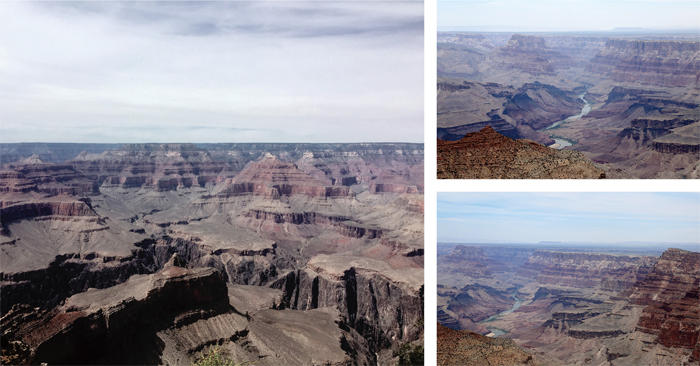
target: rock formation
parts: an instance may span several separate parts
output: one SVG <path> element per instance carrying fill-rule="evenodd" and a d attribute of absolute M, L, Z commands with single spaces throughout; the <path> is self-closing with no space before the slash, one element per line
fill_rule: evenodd
<path fill-rule="evenodd" d="M 3 362 L 31 362 L 108 364 L 123 363 L 190 363 L 195 354 L 214 344 L 222 345 L 235 360 L 265 365 L 290 364 L 373 364 L 389 362 L 402 345 L 422 342 L 423 282 L 423 172 L 422 145 L 416 144 L 269 144 L 276 155 L 260 150 L 268 144 L 215 144 L 208 150 L 190 144 L 126 145 L 117 150 L 84 153 L 64 164 L 45 163 L 36 157 L 3 166 L 0 176 L 2 222 L 0 308 L 8 335 L 3 335 Z M 194 299 L 214 297 L 228 301 L 205 300 L 172 308 L 157 302 L 169 302 L 169 286 L 184 286 L 181 293 Z M 218 279 L 204 291 L 198 279 L 203 272 Z M 129 327 L 127 318 L 144 323 L 140 331 Z M 126 347 L 134 351 L 127 355 L 115 351 Z M 185 271 L 181 281 L 169 275 Z M 112 341 L 114 348 L 99 346 Z M 61 346 L 76 341 L 78 346 Z"/>
<path fill-rule="evenodd" d="M 541 129 L 580 111 L 583 103 L 574 94 L 549 85 L 541 84 L 539 82 L 527 83 L 517 89 L 494 83 L 479 83 L 440 78 L 438 84 L 438 138 L 445 140 L 460 140 L 466 133 L 475 132 L 489 125 L 503 135 L 514 139 L 527 138 L 548 145 L 555 143 L 547 134 L 535 130 Z"/>
<path fill-rule="evenodd" d="M 520 276 L 534 277 L 540 284 L 559 284 L 571 287 L 590 288 L 599 286 L 604 289 L 615 291 L 623 291 L 630 288 L 638 281 L 644 278 L 651 270 L 656 258 L 650 257 L 641 257 L 619 256 L 601 254 L 556 252 L 550 251 L 535 251 L 528 261 L 517 271 Z"/>
<path fill-rule="evenodd" d="M 465 179 L 542 178 L 557 179 L 568 179 L 575 178 L 594 179 L 605 178 L 605 174 L 602 170 L 597 168 L 579 152 L 564 150 L 556 150 L 528 140 L 514 140 L 499 134 L 490 127 L 486 127 L 479 132 L 467 134 L 463 139 L 454 142 L 438 140 L 438 178 Z"/>
<path fill-rule="evenodd" d="M 668 347 L 684 348 L 692 353 L 691 361 L 700 361 L 700 347 L 698 341 L 700 333 L 700 253 L 671 248 L 667 250 L 655 264 L 652 271 L 641 281 L 635 284 L 633 293 L 629 296 L 638 304 L 645 306 L 642 312 L 636 330 L 656 336 L 655 342 Z"/>
<path fill-rule="evenodd" d="M 491 338 L 467 331 L 455 331 L 437 323 L 437 365 L 460 365 L 464 366 L 491 365 L 536 365 L 536 363 L 531 355 L 515 344 L 512 340 L 505 338 Z"/>
<path fill-rule="evenodd" d="M 606 47 L 594 57 L 586 67 L 587 72 L 605 75 L 615 82 L 634 83 L 667 87 L 683 86 L 689 86 L 697 83 L 697 76 L 700 71 L 700 42 L 662 41 L 612 39 L 606 42 Z"/>

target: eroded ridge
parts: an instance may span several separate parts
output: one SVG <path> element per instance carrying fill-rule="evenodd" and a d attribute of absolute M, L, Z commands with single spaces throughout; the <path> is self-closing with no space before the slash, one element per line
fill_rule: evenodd
<path fill-rule="evenodd" d="M 296 364 L 394 364 L 401 346 L 417 347 L 423 340 L 423 201 L 422 144 L 263 144 L 267 151 L 252 145 L 222 144 L 200 147 L 190 144 L 140 144 L 99 152 L 84 152 L 64 163 L 46 163 L 36 156 L 3 166 L 0 178 L 2 194 L 1 292 L 3 363 L 136 364 L 182 364 L 210 346 L 219 345 L 237 362 L 248 361 L 263 365 Z M 126 347 L 134 351 L 127 355 L 116 350 Z"/>

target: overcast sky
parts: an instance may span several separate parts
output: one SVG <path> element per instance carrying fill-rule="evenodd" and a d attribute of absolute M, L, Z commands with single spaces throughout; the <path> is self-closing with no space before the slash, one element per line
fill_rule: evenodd
<path fill-rule="evenodd" d="M 537 243 L 541 241 L 581 241 L 608 243 L 632 241 L 676 243 L 700 243 L 700 193 L 438 193 L 437 219 L 438 241 L 445 242 L 488 243 L 498 242 L 507 243 Z"/>
<path fill-rule="evenodd" d="M 213 2 L 209 3 L 165 2 L 54 2 L 46 3 L 1 1 L 0 6 L 0 142 L 423 142 L 423 2 Z"/>
<path fill-rule="evenodd" d="M 503 31 L 507 32 L 520 31 L 560 31 L 611 30 L 617 27 L 672 28 L 691 27 L 697 29 L 700 25 L 700 1 L 696 0 L 669 1 L 661 0 L 620 0 L 614 1 L 592 0 L 502 0 L 494 1 L 474 0 L 450 1 L 438 0 L 437 13 L 438 30 L 462 30 Z"/>

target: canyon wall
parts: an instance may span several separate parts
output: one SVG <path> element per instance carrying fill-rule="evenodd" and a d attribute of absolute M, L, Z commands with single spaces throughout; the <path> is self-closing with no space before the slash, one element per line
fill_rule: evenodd
<path fill-rule="evenodd" d="M 576 253 L 544 251 L 534 251 L 532 257 L 517 271 L 519 275 L 535 278 L 541 284 L 558 284 L 568 286 L 584 288 L 599 287 L 603 289 L 614 291 L 622 291 L 631 287 L 638 281 L 644 278 L 651 270 L 656 258 L 650 257 L 641 257 L 619 256 L 604 254 Z"/>
<path fill-rule="evenodd" d="M 700 361 L 700 350 L 698 343 L 700 332 L 700 253 L 671 248 L 665 251 L 646 278 L 636 283 L 630 298 L 638 304 L 645 306 L 637 324 L 637 330 L 646 333 L 656 336 L 656 342 L 668 347 L 675 347 L 684 348 L 692 352 L 691 360 Z"/>
<path fill-rule="evenodd" d="M 615 82 L 628 83 L 637 83 L 667 87 L 690 86 L 697 83 L 700 72 L 700 60 L 698 56 L 700 52 L 700 42 L 678 41 L 651 41 L 612 39 L 606 42 L 606 46 L 590 61 L 585 70 L 591 73 L 605 75 Z"/>

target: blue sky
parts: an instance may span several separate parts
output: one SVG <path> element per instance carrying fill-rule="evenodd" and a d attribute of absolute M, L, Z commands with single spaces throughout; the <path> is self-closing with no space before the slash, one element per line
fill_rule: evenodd
<path fill-rule="evenodd" d="M 459 27 L 463 30 L 504 31 L 570 31 L 593 30 L 610 30 L 619 27 L 671 28 L 693 27 L 697 29 L 700 25 L 700 1 L 695 0 L 673 1 L 651 0 L 629 0 L 607 1 L 585 0 L 549 0 L 447 1 L 437 0 L 437 22 L 438 30 L 450 30 L 443 27 Z"/>
<path fill-rule="evenodd" d="M 656 242 L 700 243 L 700 193 L 438 193 L 437 210 L 438 242 L 505 243 L 536 243 L 542 241 L 570 241 L 608 243 L 633 241 Z"/>
<path fill-rule="evenodd" d="M 423 2 L 323 2 L 265 1 L 172 2 L 154 1 L 104 2 L 0 2 L 0 142 L 423 142 Z"/>

